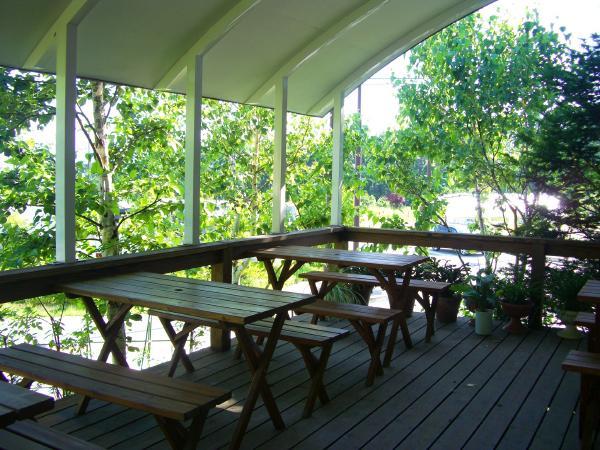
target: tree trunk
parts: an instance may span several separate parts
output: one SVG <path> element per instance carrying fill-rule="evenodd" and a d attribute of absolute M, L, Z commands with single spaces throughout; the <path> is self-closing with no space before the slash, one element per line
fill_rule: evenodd
<path fill-rule="evenodd" d="M 102 216 L 100 222 L 101 226 L 100 233 L 103 257 L 119 255 L 119 239 L 115 213 L 116 203 L 113 197 L 114 190 L 112 169 L 109 150 L 106 143 L 106 122 L 105 111 L 107 107 L 107 101 L 105 97 L 105 84 L 101 82 L 93 82 L 92 87 L 93 122 L 94 130 L 94 153 L 102 171 L 99 183 L 101 211 Z M 124 355 L 126 355 L 126 344 L 125 329 L 123 325 L 117 340 L 117 344 Z M 112 319 L 118 310 L 119 304 L 109 302 L 108 309 L 108 320 Z"/>
<path fill-rule="evenodd" d="M 475 181 L 475 190 L 476 206 L 476 210 L 478 225 L 481 233 L 485 235 L 485 226 L 482 207 L 481 202 L 481 189 L 479 188 L 479 184 Z"/>

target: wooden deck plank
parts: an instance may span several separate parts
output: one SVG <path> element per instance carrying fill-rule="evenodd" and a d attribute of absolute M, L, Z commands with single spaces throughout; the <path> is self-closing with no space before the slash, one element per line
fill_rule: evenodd
<path fill-rule="evenodd" d="M 491 445 L 496 446 L 519 410 L 527 395 L 534 387 L 538 378 L 556 350 L 559 344 L 549 331 L 540 344 L 529 357 L 518 373 L 514 377 L 480 425 L 474 434 L 466 444 L 465 449 L 473 450 L 482 448 L 482 446 Z"/>
<path fill-rule="evenodd" d="M 569 340 L 561 340 L 556 350 L 544 368 L 543 372 L 536 380 L 534 385 L 530 390 L 525 401 L 521 404 L 510 425 L 502 438 L 497 450 L 510 450 L 516 448 L 525 448 L 529 446 L 537 430 L 550 406 L 553 397 L 561 382 L 564 371 L 559 367 L 570 349 L 577 347 L 577 343 Z"/>
<path fill-rule="evenodd" d="M 324 408 L 314 414 L 321 421 L 315 429 L 310 429 L 305 433 L 306 428 L 303 423 L 301 440 L 295 442 L 291 436 L 287 436 L 285 431 L 270 442 L 266 443 L 264 448 L 276 448 L 283 445 L 296 445 L 300 448 L 322 448 L 331 443 L 365 418 L 388 400 L 391 392 L 395 392 L 410 384 L 412 380 L 425 372 L 432 365 L 432 361 L 438 361 L 451 354 L 451 349 L 460 344 L 473 331 L 464 327 L 458 327 L 444 339 L 445 345 L 425 344 L 415 347 L 398 359 L 399 367 L 375 385 L 369 388 L 357 382 L 350 391 L 351 395 L 343 395 L 344 402 L 338 402 L 335 408 Z M 298 435 L 298 430 L 294 430 L 293 434 Z"/>
<path fill-rule="evenodd" d="M 542 341 L 546 333 L 530 333 L 524 341 L 506 359 L 488 381 L 479 388 L 476 394 L 462 411 L 458 418 L 451 423 L 443 433 L 439 435 L 432 447 L 434 449 L 462 448 L 477 430 L 482 421 L 493 408 L 498 400 L 529 358 L 532 353 Z"/>
<path fill-rule="evenodd" d="M 366 448 L 394 448 L 413 428 L 419 424 L 443 397 L 444 387 L 451 389 L 444 380 L 448 378 L 450 385 L 454 386 L 451 380 L 453 372 L 465 370 L 462 376 L 466 376 L 470 371 L 470 365 L 476 365 L 502 341 L 496 340 L 483 339 L 469 332 L 465 338 L 441 358 L 431 361 L 429 368 L 418 376 L 411 379 L 402 389 L 390 394 L 389 398 L 370 415 L 359 423 L 336 442 L 333 448 L 341 449 L 354 442 Z M 365 440 L 365 432 L 369 428 L 375 437 Z M 356 409 L 367 409 L 358 404 Z"/>
<path fill-rule="evenodd" d="M 330 363 L 326 376 L 326 383 L 331 402 L 324 406 L 320 406 L 312 413 L 315 416 L 337 404 L 350 390 L 364 389 L 364 374 L 367 370 L 370 361 L 370 357 L 364 344 L 359 340 L 345 350 L 334 355 L 330 359 Z M 302 420 L 302 403 L 305 396 L 307 387 L 302 383 L 286 394 L 281 405 L 283 415 L 290 431 L 296 423 L 303 428 L 310 420 Z M 277 431 L 269 424 L 267 412 L 263 409 L 255 412 L 251 426 L 245 440 L 250 447 L 256 446 L 273 437 L 277 436 Z M 415 335 L 424 338 L 424 321 L 420 329 Z M 225 445 L 225 435 L 221 431 L 220 438 Z M 213 436 L 206 436 L 205 440 L 210 443 Z M 386 377 L 385 372 L 383 377 L 378 377 L 376 384 Z"/>
<path fill-rule="evenodd" d="M 402 447 L 426 448 L 432 445 L 437 436 L 454 420 L 458 417 L 461 411 L 477 393 L 480 386 L 484 385 L 495 372 L 501 364 L 521 342 L 523 338 L 519 336 L 509 336 L 504 339 L 483 340 L 464 360 L 460 362 L 419 399 L 415 406 L 405 411 L 386 427 L 377 437 L 375 441 L 384 442 L 383 438 L 386 432 L 392 433 L 391 437 L 395 445 L 402 443 Z"/>
<path fill-rule="evenodd" d="M 579 390 L 578 377 L 560 370 L 561 356 L 572 346 L 572 342 L 561 342 L 552 331 L 534 331 L 523 337 L 506 335 L 498 329 L 493 337 L 484 339 L 475 336 L 465 320 L 438 328 L 432 344 L 424 344 L 425 318 L 417 312 L 408 324 L 417 346 L 406 351 L 400 339 L 391 365 L 370 389 L 364 386 L 364 377 L 369 361 L 368 350 L 356 332 L 334 344 L 325 380 L 331 402 L 324 406 L 318 403 L 311 419 L 302 419 L 302 411 L 308 388 L 308 377 L 299 352 L 289 343 L 279 343 L 270 368 L 268 379 L 287 427 L 283 432 L 275 430 L 262 403 L 258 403 L 242 445 L 243 449 L 321 448 L 327 446 L 348 449 L 363 447 L 370 442 L 372 447 L 409 449 L 424 448 L 446 442 L 446 448 L 457 448 L 471 439 L 470 444 L 493 423 L 499 424 L 490 439 L 501 448 L 577 448 L 577 416 L 574 411 Z M 168 447 L 152 416 L 101 402 L 92 402 L 90 411 L 83 416 L 73 417 L 73 399 L 58 400 L 56 410 L 41 416 L 41 422 L 103 446 L 128 450 L 149 447 L 155 450 Z M 190 355 L 197 370 L 192 374 L 185 374 L 182 379 L 216 384 L 221 388 L 233 389 L 234 398 L 224 405 L 224 409 L 211 411 L 199 448 L 220 448 L 228 443 L 246 393 L 249 379 L 246 363 L 232 358 L 232 352 L 221 353 L 203 350 Z M 474 420 L 464 433 L 450 433 L 456 425 Z M 147 370 L 153 373 L 164 373 L 167 366 L 161 365 Z M 341 328 L 351 326 L 343 321 L 323 323 Z M 473 406 L 482 399 L 487 402 L 482 412 Z M 521 387 L 510 383 L 526 378 Z"/>

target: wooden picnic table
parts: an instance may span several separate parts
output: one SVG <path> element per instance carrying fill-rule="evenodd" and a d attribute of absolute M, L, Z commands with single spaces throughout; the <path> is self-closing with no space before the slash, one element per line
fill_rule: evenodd
<path fill-rule="evenodd" d="M 595 317 L 594 324 L 590 329 L 590 338 L 589 350 L 595 352 L 600 352 L 600 280 L 595 280 L 589 279 L 579 292 L 577 298 L 579 301 L 592 304 L 595 311 L 594 316 Z"/>
<path fill-rule="evenodd" d="M 409 298 L 409 287 L 413 267 L 427 260 L 427 257 L 415 255 L 404 255 L 389 253 L 379 253 L 299 246 L 282 246 L 253 251 L 249 254 L 264 262 L 269 281 L 274 290 L 281 290 L 288 279 L 306 263 L 315 262 L 337 265 L 343 267 L 364 267 L 377 278 L 383 290 L 387 292 L 390 308 L 404 310 Z M 406 346 L 411 348 L 412 344 L 405 316 L 400 317 L 400 326 Z M 278 275 L 276 272 L 273 263 L 275 259 L 285 260 Z M 396 284 L 397 272 L 402 273 L 402 284 Z"/>
<path fill-rule="evenodd" d="M 4 428 L 17 420 L 23 420 L 35 417 L 34 416 L 52 409 L 54 406 L 54 399 L 48 396 L 31 391 L 21 386 L 2 381 L 0 384 L 0 428 Z"/>
<path fill-rule="evenodd" d="M 282 430 L 285 426 L 266 379 L 267 371 L 288 311 L 314 301 L 314 296 L 303 294 L 275 291 L 216 282 L 204 281 L 146 272 L 139 272 L 131 274 L 112 276 L 61 284 L 60 289 L 69 294 L 81 298 L 105 341 L 98 359 L 105 362 L 111 352 L 121 365 L 128 366 L 116 343 L 116 339 L 128 311 L 134 306 L 156 309 L 218 321 L 235 332 L 240 346 L 246 357 L 252 373 L 252 377 L 247 397 L 231 443 L 231 448 L 239 448 L 257 399 L 260 394 L 276 428 Z M 262 350 L 252 339 L 246 328 L 248 324 L 275 316 L 266 344 Z M 114 319 L 106 323 L 92 298 L 102 298 L 121 305 Z"/>

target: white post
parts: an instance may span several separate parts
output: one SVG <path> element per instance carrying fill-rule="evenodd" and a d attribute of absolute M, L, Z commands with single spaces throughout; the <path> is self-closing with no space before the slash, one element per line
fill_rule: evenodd
<path fill-rule="evenodd" d="M 275 106 L 274 110 L 275 116 L 274 121 L 275 125 L 273 173 L 273 198 L 272 221 L 272 233 L 284 233 L 285 210 L 286 194 L 286 139 L 287 111 L 287 77 L 283 77 L 276 83 L 275 90 Z"/>
<path fill-rule="evenodd" d="M 203 55 L 197 55 L 188 62 L 187 69 L 186 112 L 185 170 L 184 197 L 184 244 L 198 244 L 200 240 L 200 172 L 201 144 L 201 121 L 202 99 L 202 69 Z"/>
<path fill-rule="evenodd" d="M 342 109 L 345 95 L 341 92 L 334 97 L 333 108 L 333 147 L 332 170 L 332 191 L 331 214 L 331 225 L 342 225 L 342 195 L 343 173 L 343 152 L 344 134 Z"/>
<path fill-rule="evenodd" d="M 60 28 L 57 35 L 56 74 L 56 167 L 55 190 L 56 226 L 56 262 L 72 262 L 76 261 L 75 206 L 75 134 L 77 89 L 76 84 L 76 67 L 77 25 L 68 22 L 64 27 Z"/>

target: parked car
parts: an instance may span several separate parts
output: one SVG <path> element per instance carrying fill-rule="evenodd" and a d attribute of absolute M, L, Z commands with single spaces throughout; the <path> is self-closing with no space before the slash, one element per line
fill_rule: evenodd
<path fill-rule="evenodd" d="M 458 233 L 457 229 L 455 227 L 437 224 L 432 231 L 436 232 L 441 233 Z M 464 250 L 460 249 L 462 250 L 457 250 L 462 254 L 468 254 L 468 250 Z M 435 250 L 439 251 L 441 248 L 436 246 Z"/>

